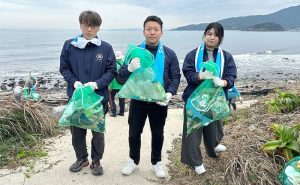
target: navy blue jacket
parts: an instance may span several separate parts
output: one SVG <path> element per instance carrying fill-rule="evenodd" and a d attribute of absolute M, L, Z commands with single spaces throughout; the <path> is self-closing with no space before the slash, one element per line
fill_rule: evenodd
<path fill-rule="evenodd" d="M 198 77 L 199 72 L 196 72 L 195 65 L 195 57 L 197 49 L 197 48 L 188 53 L 186 56 L 184 61 L 182 70 L 188 84 L 184 91 L 182 98 L 186 102 L 189 97 L 192 93 L 204 80 L 199 80 Z M 237 69 L 233 58 L 231 54 L 223 50 L 224 56 L 224 70 L 223 72 L 222 79 L 227 81 L 227 87 L 224 88 L 224 91 L 227 98 L 227 90 L 233 87 L 234 86 L 234 82 L 237 76 Z M 208 55 L 206 50 L 205 48 L 203 57 L 204 61 L 208 61 Z M 213 54 L 214 58 L 216 58 L 217 53 L 218 49 L 214 49 Z"/>
<path fill-rule="evenodd" d="M 115 56 L 111 45 L 104 41 L 101 41 L 101 45 L 97 46 L 89 42 L 84 49 L 77 48 L 71 44 L 71 40 L 67 40 L 64 44 L 61 54 L 60 59 L 60 72 L 66 81 L 67 83 L 67 94 L 70 99 L 74 91 L 74 82 L 79 81 L 83 84 L 89 82 L 96 82 L 98 87 L 95 92 L 103 97 L 102 103 L 108 102 L 108 86 L 112 80 L 113 80 L 117 73 L 116 67 Z"/>
<path fill-rule="evenodd" d="M 174 95 L 178 92 L 177 91 L 180 81 L 180 71 L 178 59 L 174 51 L 169 48 L 165 46 L 163 46 L 165 58 L 164 69 L 164 73 L 163 77 L 164 81 L 164 88 L 166 92 L 170 92 L 173 96 Z M 127 70 L 128 65 L 124 64 L 119 71 L 118 78 L 117 76 L 117 81 L 122 84 L 124 84 L 131 74 L 132 73 Z M 146 45 L 146 49 L 151 52 L 155 57 L 157 55 L 156 54 L 158 46 L 152 46 Z"/>

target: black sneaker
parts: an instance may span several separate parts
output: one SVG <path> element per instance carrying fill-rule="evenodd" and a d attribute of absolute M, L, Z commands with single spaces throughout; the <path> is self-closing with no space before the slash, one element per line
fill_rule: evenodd
<path fill-rule="evenodd" d="M 118 115 L 115 113 L 111 113 L 110 116 L 112 117 L 116 117 Z"/>
<path fill-rule="evenodd" d="M 78 159 L 75 163 L 70 166 L 69 170 L 72 172 L 77 172 L 81 171 L 83 167 L 85 167 L 89 165 L 89 162 L 87 158 L 83 158 L 85 159 L 80 159 L 80 160 Z"/>
<path fill-rule="evenodd" d="M 98 176 L 103 175 L 103 169 L 100 163 L 100 161 L 93 161 L 91 165 L 90 166 L 91 170 L 92 168 L 92 174 Z"/>
<path fill-rule="evenodd" d="M 124 112 L 120 112 L 116 115 L 123 116 L 124 116 Z"/>

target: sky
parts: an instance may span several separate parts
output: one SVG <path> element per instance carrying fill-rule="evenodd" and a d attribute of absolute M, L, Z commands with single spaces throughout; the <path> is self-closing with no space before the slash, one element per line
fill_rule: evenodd
<path fill-rule="evenodd" d="M 143 22 L 148 15 L 155 15 L 160 16 L 164 23 L 164 29 L 169 29 L 190 24 L 195 24 L 206 23 L 220 20 L 226 18 L 241 16 L 256 15 L 263 15 L 275 12 L 287 7 L 300 5 L 300 0 L 252 0 L 248 1 L 236 0 L 146 0 L 68 0 L 0 0 L 0 29 L 50 29 L 79 29 L 78 17 L 81 11 L 88 10 L 96 11 L 101 15 L 103 22 L 100 29 L 119 29 L 138 28 L 142 30 Z"/>

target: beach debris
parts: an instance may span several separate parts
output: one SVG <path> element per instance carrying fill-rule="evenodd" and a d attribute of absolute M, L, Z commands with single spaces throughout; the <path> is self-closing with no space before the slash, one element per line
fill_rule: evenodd
<path fill-rule="evenodd" d="M 35 90 L 38 84 L 38 80 L 37 80 L 31 76 L 31 72 L 29 72 L 29 76 L 26 81 L 25 84 L 23 91 L 23 95 L 24 99 L 28 100 L 32 100 L 36 101 L 40 99 L 41 98 L 40 94 L 35 92 Z"/>
<path fill-rule="evenodd" d="M 21 100 L 22 94 L 22 87 L 21 86 L 17 86 L 13 89 L 13 93 L 15 100 L 19 102 Z"/>
<path fill-rule="evenodd" d="M 54 116 L 60 118 L 62 115 L 66 107 L 66 105 L 61 105 L 63 106 L 57 106 L 52 108 L 52 113 L 51 111 L 52 116 Z"/>

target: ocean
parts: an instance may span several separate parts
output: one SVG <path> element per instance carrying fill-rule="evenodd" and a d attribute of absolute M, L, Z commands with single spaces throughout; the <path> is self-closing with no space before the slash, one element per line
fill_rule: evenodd
<path fill-rule="evenodd" d="M 263 79 L 274 78 L 300 78 L 300 32 L 258 32 L 225 30 L 225 36 L 221 46 L 225 50 L 232 53 L 238 69 L 238 78 L 259 78 Z M 1 40 L 0 51 L 0 84 L 4 79 L 26 77 L 30 71 L 33 76 L 39 77 L 46 73 L 53 73 L 53 75 L 58 75 L 60 53 L 65 40 L 73 38 L 80 33 L 80 30 L 22 30 L 0 29 Z M 191 50 L 197 47 L 202 42 L 203 31 L 164 31 L 163 35 L 161 39 L 162 43 L 174 50 L 177 55 L 181 65 L 183 62 L 186 54 Z M 144 39 L 142 31 L 129 31 L 106 30 L 98 32 L 98 35 L 101 39 L 108 42 L 113 46 L 114 50 L 121 50 L 124 54 L 129 43 L 136 44 L 141 43 Z"/>

